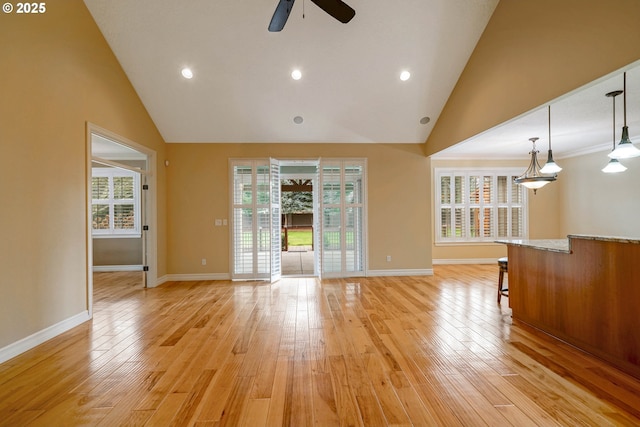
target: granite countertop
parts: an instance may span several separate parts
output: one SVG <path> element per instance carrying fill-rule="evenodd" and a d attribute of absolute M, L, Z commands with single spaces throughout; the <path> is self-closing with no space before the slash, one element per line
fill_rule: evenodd
<path fill-rule="evenodd" d="M 525 247 L 542 250 L 565 253 L 571 253 L 571 240 L 575 239 L 594 240 L 633 244 L 640 244 L 640 239 L 636 238 L 623 237 L 607 236 L 583 235 L 576 234 L 574 235 L 570 235 L 565 239 L 509 239 L 497 240 L 496 243 Z"/>
<path fill-rule="evenodd" d="M 589 235 L 576 234 L 567 236 L 570 239 L 577 239 L 594 240 L 616 242 L 621 243 L 640 244 L 640 238 L 623 237 L 615 236 L 601 236 Z"/>
<path fill-rule="evenodd" d="M 496 243 L 501 243 L 511 245 L 543 250 L 551 251 L 553 252 L 570 253 L 569 239 L 506 239 L 502 240 L 497 240 Z"/>

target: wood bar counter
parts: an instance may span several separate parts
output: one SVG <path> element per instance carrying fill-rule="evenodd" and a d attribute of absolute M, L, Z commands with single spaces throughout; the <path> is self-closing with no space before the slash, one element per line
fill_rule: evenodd
<path fill-rule="evenodd" d="M 605 360 L 622 370 L 640 379 L 640 239 L 578 235 L 570 235 L 566 240 L 503 240 L 497 241 L 508 245 L 508 270 L 509 302 L 513 318 L 528 324 Z"/>

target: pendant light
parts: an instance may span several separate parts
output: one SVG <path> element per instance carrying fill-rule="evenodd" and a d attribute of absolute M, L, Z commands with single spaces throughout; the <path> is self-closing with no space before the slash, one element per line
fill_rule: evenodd
<path fill-rule="evenodd" d="M 635 157 L 640 156 L 640 150 L 635 147 L 629 138 L 626 117 L 626 72 L 624 72 L 623 77 L 623 97 L 624 125 L 622 131 L 622 136 L 620 141 L 615 149 L 608 156 L 615 159 L 622 159 Z"/>
<path fill-rule="evenodd" d="M 625 171 L 627 168 L 619 162 L 618 158 L 611 158 L 607 164 L 602 170 L 602 172 L 607 173 L 617 173 Z M 616 149 L 615 138 L 615 97 L 621 94 L 624 91 L 618 90 L 606 93 L 606 97 L 611 97 L 613 101 L 613 138 L 612 136 L 613 147 L 612 152 Z"/>
<path fill-rule="evenodd" d="M 548 158 L 546 164 L 539 171 L 546 174 L 551 173 L 556 173 L 561 171 L 562 169 L 553 159 L 552 151 L 551 146 L 551 121 L 550 104 L 548 107 Z"/>
<path fill-rule="evenodd" d="M 514 179 L 514 183 L 522 185 L 529 189 L 534 189 L 534 196 L 537 190 L 549 183 L 556 180 L 557 174 L 547 174 L 541 173 L 539 164 L 537 160 L 537 153 L 539 152 L 536 148 L 535 143 L 540 138 L 534 137 L 529 139 L 532 143 L 533 147 L 531 153 L 531 161 L 529 166 L 524 173 L 524 174 Z"/>

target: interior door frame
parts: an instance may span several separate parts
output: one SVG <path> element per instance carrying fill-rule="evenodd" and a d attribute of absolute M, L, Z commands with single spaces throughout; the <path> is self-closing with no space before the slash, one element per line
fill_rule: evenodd
<path fill-rule="evenodd" d="M 93 247 L 92 224 L 92 163 L 94 159 L 92 151 L 92 135 L 97 135 L 129 148 L 145 155 L 147 159 L 146 171 L 137 171 L 144 175 L 141 182 L 147 182 L 149 189 L 142 191 L 140 203 L 143 207 L 141 213 L 141 220 L 144 225 L 148 225 L 149 230 L 143 232 L 143 247 L 146 252 L 146 264 L 148 268 L 146 275 L 146 287 L 154 287 L 158 285 L 157 260 L 157 180 L 156 165 L 157 153 L 153 150 L 90 122 L 86 122 L 86 195 L 87 205 L 86 251 L 87 267 L 86 271 L 87 293 L 87 310 L 91 319 L 93 314 Z M 113 161 L 102 162 L 115 167 L 131 168 Z"/>

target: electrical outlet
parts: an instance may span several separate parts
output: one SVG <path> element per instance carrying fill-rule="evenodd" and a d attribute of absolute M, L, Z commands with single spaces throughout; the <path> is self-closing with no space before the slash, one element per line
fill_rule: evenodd
<path fill-rule="evenodd" d="M 222 224 L 222 220 L 220 219 L 215 219 L 215 226 L 221 226 Z"/>
<path fill-rule="evenodd" d="M 222 222 L 223 222 L 223 226 L 227 226 L 228 225 L 228 221 L 227 219 L 223 219 Z"/>
<path fill-rule="evenodd" d="M 201 263 L 203 266 L 206 265 L 207 261 L 204 257 L 201 261 Z"/>
<path fill-rule="evenodd" d="M 391 255 L 387 255 L 386 257 L 386 261 L 389 262 L 391 262 L 392 258 Z"/>

